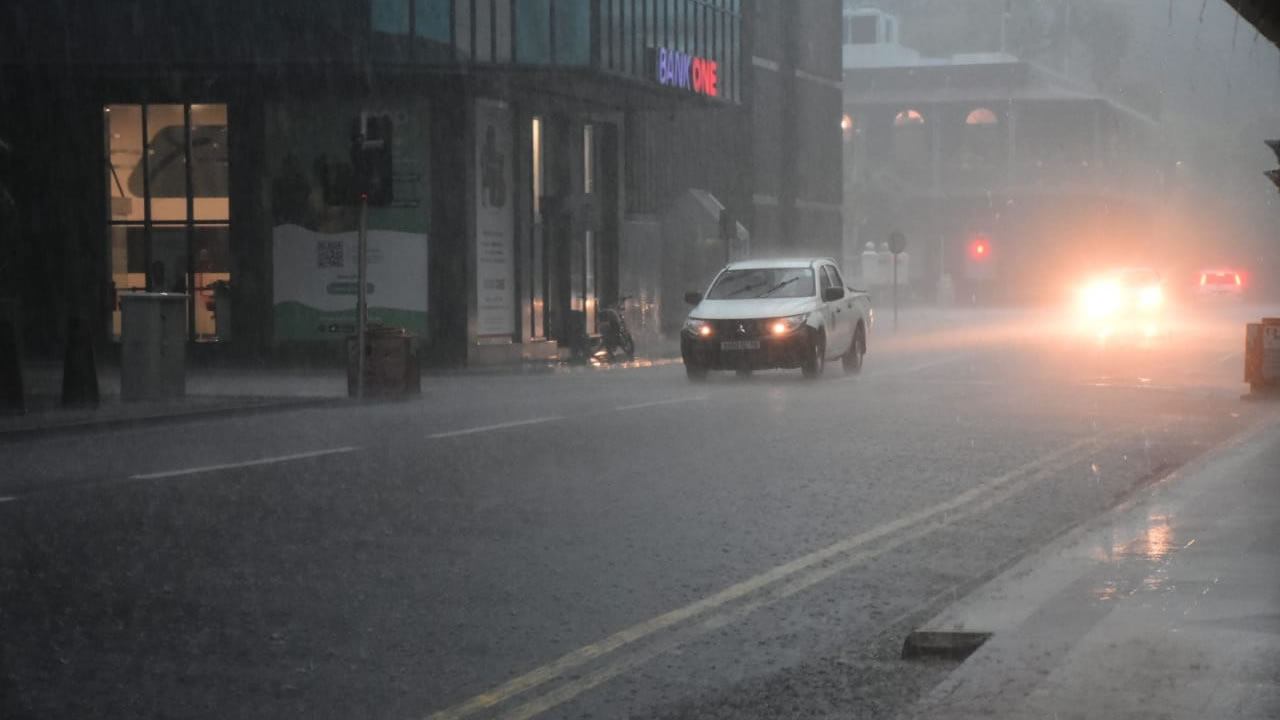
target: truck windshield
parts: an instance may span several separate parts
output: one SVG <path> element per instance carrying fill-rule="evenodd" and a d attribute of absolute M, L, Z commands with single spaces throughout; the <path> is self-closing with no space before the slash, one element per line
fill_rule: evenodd
<path fill-rule="evenodd" d="M 808 297 L 814 295 L 814 276 L 811 268 L 770 268 L 727 270 L 722 273 L 707 294 L 707 299 L 717 300 L 736 299 L 749 299 L 766 297 L 783 298 Z"/>

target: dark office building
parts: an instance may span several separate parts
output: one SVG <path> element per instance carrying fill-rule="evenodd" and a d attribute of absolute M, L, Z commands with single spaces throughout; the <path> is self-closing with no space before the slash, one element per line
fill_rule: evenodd
<path fill-rule="evenodd" d="M 804 247 L 838 253 L 840 240 L 840 3 L 720 0 L 217 0 L 165 3 L 86 0 L 72 4 L 17 0 L 0 9 L 0 136 L 12 149 L 7 183 L 14 205 L 5 228 L 1 294 L 20 297 L 29 352 L 56 354 L 68 316 L 83 317 L 108 351 L 120 335 L 120 294 L 145 290 L 188 293 L 188 332 L 197 354 L 333 356 L 354 323 L 359 205 L 353 190 L 353 134 L 364 132 L 379 183 L 367 210 L 370 322 L 413 330 L 428 357 L 442 363 L 506 362 L 557 355 L 576 333 L 593 331 L 597 306 L 630 295 L 633 322 L 657 335 L 679 301 L 672 289 L 700 281 L 725 257 Z M 719 228 L 722 207 L 734 232 L 703 232 L 700 212 Z"/>

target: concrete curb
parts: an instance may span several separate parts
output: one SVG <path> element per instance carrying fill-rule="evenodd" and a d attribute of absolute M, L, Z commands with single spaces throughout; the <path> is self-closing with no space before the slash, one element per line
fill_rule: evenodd
<path fill-rule="evenodd" d="M 343 397 L 266 399 L 255 402 L 245 402 L 214 407 L 154 413 L 129 417 L 111 417 L 59 423 L 52 423 L 0 431 L 0 445 L 30 439 L 76 435 L 122 429 L 170 424 L 209 419 L 313 408 L 334 407 L 357 404 L 353 400 Z"/>
<path fill-rule="evenodd" d="M 190 421 L 314 408 L 351 407 L 408 402 L 420 399 L 427 393 L 420 394 L 373 396 L 360 401 L 344 396 L 312 398 L 271 398 L 251 399 L 220 406 L 156 412 L 142 415 L 107 417 L 65 422 L 55 422 L 11 429 L 0 429 L 0 444 L 8 444 L 28 439 L 75 435 L 129 428 L 181 423 Z M 681 358 L 656 358 L 632 362 L 598 366 L 551 363 L 544 365 L 476 367 L 423 373 L 423 378 L 437 379 L 494 376 L 569 375 L 670 366 L 681 363 Z"/>
<path fill-rule="evenodd" d="M 901 658 L 908 660 L 932 658 L 965 661 L 998 632 L 1007 632 L 1006 628 L 976 627 L 954 621 L 959 609 L 972 604 L 991 594 L 990 588 L 1014 585 L 1025 581 L 1028 565 L 1034 567 L 1036 558 L 1053 557 L 1063 564 L 1064 549 L 1071 548 L 1109 523 L 1151 502 L 1174 483 L 1183 478 L 1196 475 L 1231 455 L 1232 450 L 1247 444 L 1268 432 L 1280 428 L 1280 416 L 1271 415 L 1261 418 L 1180 466 L 1166 470 L 1131 489 L 1122 497 L 1092 518 L 1080 523 L 1070 523 L 1051 533 L 1041 544 L 1002 563 L 969 583 L 965 595 L 941 608 L 934 616 L 909 632 L 904 640 Z M 1023 603 L 1032 609 L 1045 602 L 1045 598 L 1030 593 L 1031 599 Z"/>
<path fill-rule="evenodd" d="M 680 356 L 668 357 L 643 358 L 633 361 L 598 365 L 560 361 L 541 363 L 525 363 L 518 365 L 471 366 L 449 369 L 423 369 L 422 378 L 446 378 L 476 376 L 491 376 L 510 377 L 603 371 L 612 371 L 662 367 L 679 364 L 683 362 Z"/>
<path fill-rule="evenodd" d="M 1268 701 L 1249 691 L 1261 687 L 1247 669 L 1265 665 L 1276 646 L 1274 635 L 1260 624 L 1227 624 L 1236 618 L 1269 618 L 1275 602 L 1263 570 L 1274 566 L 1274 544 L 1264 542 L 1277 510 L 1267 459 L 1274 451 L 1280 415 L 1269 414 L 1141 489 L 1116 506 L 1027 555 L 1013 567 L 925 624 L 923 631 L 961 629 L 975 635 L 985 629 L 992 639 L 896 716 L 901 718 L 1056 717 L 1110 717 L 1114 716 L 1261 717 Z M 1188 535 L 1154 554 L 1142 549 L 1145 524 L 1152 519 L 1181 518 Z M 1232 514 L 1256 496 L 1262 503 L 1237 518 Z M 1111 597 L 1099 597 L 1098 588 L 1116 588 Z M 1205 697 L 1214 696 L 1217 709 L 1207 708 Z M 1128 543 L 1140 543 L 1136 553 Z"/>

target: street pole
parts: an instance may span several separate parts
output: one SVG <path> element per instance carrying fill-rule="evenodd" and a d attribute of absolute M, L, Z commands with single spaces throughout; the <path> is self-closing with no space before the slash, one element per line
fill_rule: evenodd
<path fill-rule="evenodd" d="M 366 365 L 367 303 L 367 232 L 366 228 L 368 197 L 367 192 L 361 192 L 358 238 L 358 282 L 357 305 L 357 368 L 356 395 L 357 399 L 363 399 L 364 392 Z"/>
<path fill-rule="evenodd" d="M 898 253 L 894 252 L 892 256 L 893 290 L 892 292 L 893 312 L 893 327 L 896 332 L 898 328 L 898 274 L 897 269 Z"/>

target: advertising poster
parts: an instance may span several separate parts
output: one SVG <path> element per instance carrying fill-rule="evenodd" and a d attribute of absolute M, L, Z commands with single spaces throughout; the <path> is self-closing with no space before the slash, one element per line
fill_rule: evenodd
<path fill-rule="evenodd" d="M 283 341 L 343 338 L 355 331 L 355 306 L 358 289 L 358 232 L 319 232 L 294 224 L 276 226 L 273 233 L 274 305 L 276 338 Z M 427 262 L 427 247 L 422 234 L 383 230 L 369 230 L 367 252 L 369 321 L 372 326 L 404 327 L 421 336 L 426 327 L 425 269 Z"/>
<path fill-rule="evenodd" d="M 361 112 L 390 119 L 390 159 L 393 197 L 388 205 L 370 207 L 367 214 L 369 324 L 403 328 L 428 341 L 428 195 L 427 178 L 428 146 L 427 107 L 422 102 L 371 104 L 308 102 L 289 102 L 267 107 L 267 167 L 271 232 L 273 326 L 275 342 L 314 341 L 341 341 L 356 329 L 359 205 L 352 197 L 351 136 Z"/>
<path fill-rule="evenodd" d="M 476 101 L 475 121 L 476 183 L 475 195 L 476 289 L 477 302 L 476 335 L 481 340 L 510 340 L 515 332 L 515 284 L 512 187 L 512 122 L 510 109 L 505 103 L 481 99 Z"/>

